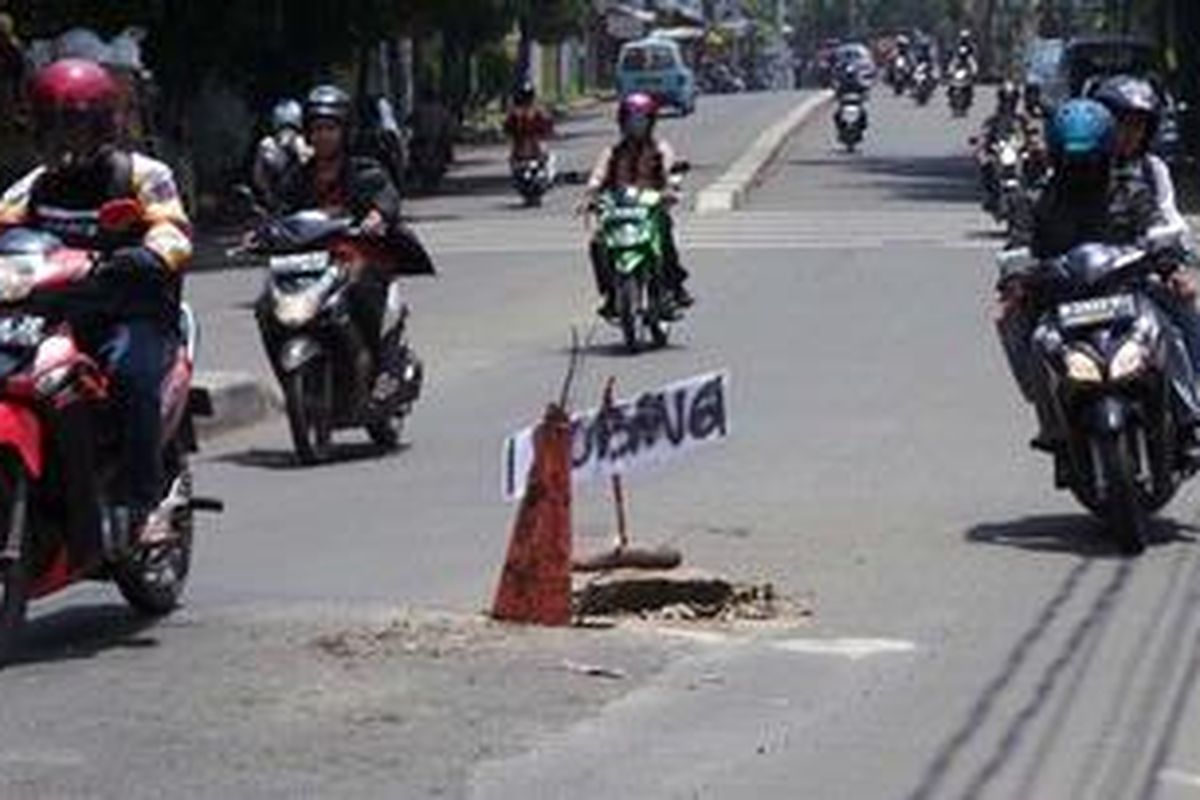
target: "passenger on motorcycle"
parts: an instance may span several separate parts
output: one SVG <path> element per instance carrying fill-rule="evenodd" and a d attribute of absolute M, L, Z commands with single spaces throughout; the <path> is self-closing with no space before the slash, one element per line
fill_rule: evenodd
<path fill-rule="evenodd" d="M 307 161 L 312 153 L 302 135 L 302 108 L 298 100 L 286 99 L 276 104 L 271 113 L 271 130 L 257 145 L 251 178 L 253 186 L 261 203 L 268 209 L 277 210 L 281 183 L 291 170 Z"/>
<path fill-rule="evenodd" d="M 288 174 L 280 196 L 287 213 L 317 208 L 334 217 L 350 216 L 365 236 L 376 237 L 399 251 L 404 274 L 434 274 L 434 267 L 427 252 L 401 220 L 399 194 L 382 166 L 373 159 L 354 156 L 348 151 L 351 139 L 350 98 L 342 89 L 326 84 L 312 89 L 303 107 L 305 134 L 314 152 L 311 159 Z M 407 355 L 398 326 L 384 330 L 388 293 L 397 276 L 375 264 L 363 264 L 352 277 L 351 303 L 361 330 L 372 351 L 377 374 L 372 399 L 385 404 L 400 386 Z"/>
<path fill-rule="evenodd" d="M 1101 104 L 1088 98 L 1065 102 L 1052 119 L 1049 134 L 1053 175 L 1032 209 L 1031 217 L 1015 228 L 1011 247 L 1027 246 L 1040 262 L 1062 255 L 1082 243 L 1135 244 L 1150 230 L 1168 222 L 1150 188 L 1127 186 L 1116 178 L 1113 167 L 1117 154 L 1117 126 L 1111 113 Z M 1031 348 L 1030 337 L 1038 315 L 1037 298 L 1029 293 L 1027 281 L 1017 276 L 999 286 L 1001 305 L 999 328 L 1012 371 L 1024 397 L 1035 406 L 1040 429 L 1032 444 L 1040 449 L 1054 450 L 1061 445 L 1062 432 L 1055 430 L 1046 384 Z M 1186 377 L 1173 386 L 1182 419 L 1189 423 L 1189 456 L 1195 464 L 1200 454 L 1197 439 L 1200 411 L 1193 372 L 1182 336 L 1177 336 L 1172 352 L 1177 374 Z M 1167 309 L 1171 295 L 1185 296 L 1193 282 L 1181 266 L 1166 278 L 1166 286 L 1157 299 Z"/>
<path fill-rule="evenodd" d="M 655 137 L 654 130 L 658 109 L 657 104 L 648 94 L 634 93 L 622 98 L 618 110 L 618 121 L 622 139 L 619 143 L 604 150 L 591 173 L 581 211 L 585 211 L 602 191 L 619 187 L 633 187 L 657 190 L 671 195 L 672 190 L 670 178 L 675 158 L 674 151 L 665 140 Z M 682 307 L 690 307 L 695 301 L 684 285 L 689 276 L 681 264 L 669 214 L 664 214 L 664 269 L 676 303 Z M 604 300 L 599 312 L 605 318 L 615 316 L 613 269 L 606 259 L 603 244 L 597 236 L 590 242 L 590 254 L 597 288 Z"/>
<path fill-rule="evenodd" d="M 67 59 L 50 64 L 34 76 L 31 89 L 36 135 L 44 163 L 9 189 L 0 200 L 0 229 L 29 226 L 55 234 L 69 246 L 100 252 L 104 257 L 94 272 L 103 302 L 76 322 L 81 341 L 114 378 L 114 400 L 123 432 L 125 484 L 113 500 L 112 525 L 121 539 L 146 545 L 160 543 L 170 532 L 169 522 L 154 513 L 161 501 L 161 387 L 178 332 L 182 273 L 192 256 L 191 229 L 170 167 L 122 145 L 118 120 L 120 96 L 117 82 L 102 66 L 89 60 Z M 100 228 L 98 211 L 107 201 L 135 199 L 142 215 L 139 222 L 120 235 Z"/>
<path fill-rule="evenodd" d="M 1175 189 L 1171 173 L 1164 161 L 1149 150 L 1162 119 L 1162 104 L 1158 93 L 1147 80 L 1122 74 L 1107 79 L 1092 92 L 1093 99 L 1105 105 L 1116 119 L 1117 128 L 1114 179 L 1126 203 L 1147 195 L 1155 198 L 1160 216 L 1171 227 L 1190 235 L 1189 226 L 1177 207 Z M 1197 285 L 1192 271 L 1180 269 L 1173 276 L 1175 290 L 1164 303 L 1165 309 L 1186 336 L 1194 370 L 1200 371 L 1200 317 L 1196 309 Z"/>
<path fill-rule="evenodd" d="M 549 152 L 545 142 L 554 132 L 554 120 L 546 108 L 536 101 L 536 91 L 531 81 L 525 81 L 513 92 L 512 104 L 505 120 L 504 129 L 511 141 L 510 161 L 515 162 L 526 161 L 536 159 L 544 162 L 549 159 Z"/>

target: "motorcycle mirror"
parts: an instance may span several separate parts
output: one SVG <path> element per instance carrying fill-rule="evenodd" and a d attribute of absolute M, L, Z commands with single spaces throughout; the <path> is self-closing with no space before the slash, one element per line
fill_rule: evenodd
<path fill-rule="evenodd" d="M 671 173 L 675 175 L 683 175 L 691 172 L 692 166 L 689 161 L 683 160 L 672 163 Z"/>
<path fill-rule="evenodd" d="M 143 219 L 143 209 L 140 202 L 131 198 L 122 198 L 109 201 L 103 204 L 99 211 L 99 223 L 102 230 L 111 233 L 119 233 L 127 231 L 137 225 Z"/>
<path fill-rule="evenodd" d="M 1028 272 L 1037 265 L 1037 261 L 1033 256 L 1031 249 L 1027 247 L 1005 249 L 998 254 L 997 259 L 1001 280 L 1015 277 Z"/>

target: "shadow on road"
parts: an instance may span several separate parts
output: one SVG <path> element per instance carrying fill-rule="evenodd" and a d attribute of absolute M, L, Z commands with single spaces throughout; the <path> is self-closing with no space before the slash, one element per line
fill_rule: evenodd
<path fill-rule="evenodd" d="M 855 156 L 832 150 L 830 157 L 792 159 L 787 162 L 788 166 L 806 171 L 823 168 L 867 177 L 873 188 L 905 201 L 950 204 L 978 205 L 980 199 L 977 172 L 974 162 L 967 154 L 895 157 L 862 155 Z M 848 188 L 859 185 L 852 179 L 843 185 Z"/>
<path fill-rule="evenodd" d="M 107 651 L 148 649 L 159 646 L 159 641 L 148 633 L 159 619 L 136 613 L 124 604 L 104 604 L 61 609 L 42 616 L 32 616 L 23 632 L 16 652 L 7 665 L 7 669 L 49 663 L 91 659 Z"/>
<path fill-rule="evenodd" d="M 275 471 L 309 471 L 323 469 L 351 463 L 396 457 L 411 449 L 411 444 L 403 443 L 396 448 L 391 449 L 365 442 L 334 444 L 331 450 L 331 458 L 322 464 L 314 465 L 302 465 L 293 450 L 254 448 L 221 456 L 212 460 L 217 462 L 242 467 Z"/>
<path fill-rule="evenodd" d="M 967 531 L 965 539 L 972 543 L 1011 547 L 1034 552 L 1073 554 L 1090 558 L 1124 558 L 1105 530 L 1103 523 L 1091 515 L 1063 515 L 1034 516 L 1006 522 L 980 524 Z M 1150 546 L 1160 546 L 1180 542 L 1195 543 L 1197 538 L 1186 534 L 1200 532 L 1196 527 L 1170 519 L 1155 519 L 1151 521 Z"/>

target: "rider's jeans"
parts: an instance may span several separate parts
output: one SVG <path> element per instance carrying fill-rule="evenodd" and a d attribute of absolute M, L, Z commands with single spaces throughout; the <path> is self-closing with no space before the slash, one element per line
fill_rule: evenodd
<path fill-rule="evenodd" d="M 123 431 L 127 501 L 132 508 L 143 511 L 154 509 L 161 499 L 162 487 L 161 441 L 162 431 L 161 388 L 166 375 L 169 338 L 161 324 L 153 320 L 135 319 L 110 326 L 103 338 L 98 354 L 114 380 L 114 400 Z"/>

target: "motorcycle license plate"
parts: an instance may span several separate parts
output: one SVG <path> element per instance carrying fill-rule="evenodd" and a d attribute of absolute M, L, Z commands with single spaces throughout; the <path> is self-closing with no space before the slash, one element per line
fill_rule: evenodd
<path fill-rule="evenodd" d="M 35 348 L 45 339 L 47 321 L 43 317 L 31 315 L 13 315 L 0 318 L 0 348 L 7 350 L 27 350 Z"/>
<path fill-rule="evenodd" d="M 862 110 L 856 106 L 849 105 L 847 106 L 843 106 L 841 114 L 844 123 L 849 124 L 856 124 L 861 118 Z"/>
<path fill-rule="evenodd" d="M 315 251 L 304 253 L 271 256 L 269 260 L 269 266 L 272 273 L 285 274 L 298 274 L 320 272 L 328 268 L 331 259 L 328 251 Z"/>
<path fill-rule="evenodd" d="M 1136 316 L 1137 309 L 1134 297 L 1128 294 L 1124 294 L 1071 302 L 1058 305 L 1058 314 L 1060 323 L 1064 329 L 1074 329 L 1099 325 Z"/>

